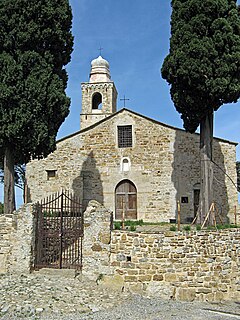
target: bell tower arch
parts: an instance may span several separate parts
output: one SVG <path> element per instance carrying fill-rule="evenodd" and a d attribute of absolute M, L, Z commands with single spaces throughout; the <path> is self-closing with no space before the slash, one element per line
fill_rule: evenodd
<path fill-rule="evenodd" d="M 108 62 L 100 56 L 91 62 L 91 69 L 89 82 L 85 82 L 81 84 L 82 96 L 82 111 L 80 115 L 80 122 L 81 130 L 95 123 L 116 112 L 117 92 L 113 81 L 111 81 L 110 71 Z"/>

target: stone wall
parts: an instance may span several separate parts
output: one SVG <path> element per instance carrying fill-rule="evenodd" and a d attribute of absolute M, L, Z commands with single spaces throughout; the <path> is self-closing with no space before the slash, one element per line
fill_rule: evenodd
<path fill-rule="evenodd" d="M 69 190 L 81 198 L 85 208 L 90 199 L 98 201 L 115 214 L 115 190 L 120 181 L 129 180 L 137 187 L 137 219 L 156 222 L 165 221 L 176 218 L 177 210 L 177 201 L 181 201 L 183 196 L 187 201 L 181 203 L 182 221 L 190 221 L 194 216 L 194 189 L 200 182 L 199 139 L 199 135 L 186 133 L 182 130 L 168 126 L 126 110 L 122 110 L 92 127 L 79 132 L 59 141 L 57 145 L 57 150 L 44 159 L 38 161 L 34 160 L 27 165 L 28 201 L 35 202 L 53 193 L 63 189 Z M 224 171 L 236 182 L 236 175 L 235 165 L 236 157 L 236 144 L 214 138 L 214 171 L 215 175 L 214 184 L 214 198 L 222 215 L 233 222 L 234 207 L 237 203 L 237 192 L 231 181 L 223 172 Z M 118 126 L 132 125 L 133 133 L 133 147 L 118 148 L 117 135 Z M 129 162 L 129 171 L 123 171 L 122 161 L 127 158 Z M 55 170 L 55 177 L 48 177 L 48 170 Z"/>
<path fill-rule="evenodd" d="M 8 272 L 13 273 L 29 273 L 33 264 L 34 251 L 35 241 L 34 218 L 33 211 L 33 205 L 29 204 L 23 206 L 18 210 L 11 215 L 1 215 L 0 218 L 0 273 L 4 273 Z"/>
<path fill-rule="evenodd" d="M 211 301 L 231 300 L 240 301 L 240 229 L 233 229 L 232 230 L 210 231 L 202 231 L 186 233 L 170 232 L 154 234 L 112 231 L 111 250 L 111 266 L 114 267 L 114 274 L 120 275 L 124 280 L 126 288 L 134 292 L 144 292 L 149 295 L 192 301 L 192 300 Z"/>
<path fill-rule="evenodd" d="M 210 230 L 191 232 L 175 232 L 167 231 L 163 233 L 141 233 L 125 231 L 112 231 L 112 213 L 96 201 L 90 201 L 84 216 L 83 259 L 83 265 L 82 274 L 92 280 L 96 280 L 104 285 L 120 290 L 126 290 L 169 299 L 186 300 L 215 301 L 232 300 L 239 301 L 240 297 L 240 229 Z M 34 206 L 29 204 L 24 206 L 12 215 L 6 216 L 0 216 L 0 273 L 30 273 L 33 264 L 35 245 L 35 227 Z"/>
<path fill-rule="evenodd" d="M 6 273 L 8 269 L 10 261 L 10 256 L 12 248 L 11 241 L 11 235 L 13 228 L 13 220 L 12 215 L 2 215 L 4 214 L 0 215 L 0 273 Z"/>
<path fill-rule="evenodd" d="M 110 274 L 110 249 L 111 235 L 112 213 L 107 210 L 100 204 L 95 200 L 90 201 L 86 211 L 84 213 L 84 226 L 83 249 L 83 266 L 82 273 L 89 278 L 95 280 L 102 274 Z"/>

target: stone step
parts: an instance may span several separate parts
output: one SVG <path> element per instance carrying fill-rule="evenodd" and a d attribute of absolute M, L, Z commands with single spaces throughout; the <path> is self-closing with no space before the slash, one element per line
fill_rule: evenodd
<path fill-rule="evenodd" d="M 34 271 L 34 273 L 38 274 L 42 274 L 44 275 L 60 277 L 69 278 L 74 278 L 78 275 L 80 271 L 75 269 L 62 269 L 46 268 L 42 268 L 37 271 Z"/>

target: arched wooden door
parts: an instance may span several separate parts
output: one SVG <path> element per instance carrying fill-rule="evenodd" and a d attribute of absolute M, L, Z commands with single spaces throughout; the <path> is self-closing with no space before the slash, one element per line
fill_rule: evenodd
<path fill-rule="evenodd" d="M 115 219 L 117 220 L 121 220 L 123 216 L 123 209 L 124 211 L 125 220 L 130 220 L 137 219 L 137 190 L 135 186 L 131 181 L 127 180 L 122 180 L 117 186 L 115 192 Z"/>

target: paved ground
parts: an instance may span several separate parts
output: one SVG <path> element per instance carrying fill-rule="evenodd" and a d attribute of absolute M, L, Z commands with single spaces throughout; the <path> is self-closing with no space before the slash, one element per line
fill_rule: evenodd
<path fill-rule="evenodd" d="M 134 295 L 124 292 L 110 291 L 93 281 L 84 280 L 80 277 L 75 278 L 56 273 L 49 275 L 48 274 L 34 273 L 35 274 L 16 276 L 4 275 L 0 276 L 0 320 L 7 320 L 21 319 L 64 320 L 109 320 L 146 320 L 173 319 L 177 320 L 182 319 L 200 320 L 204 319 L 221 320 L 240 319 L 240 303 L 211 304 L 205 303 L 188 303 L 173 301 L 168 301 L 155 298 L 142 297 L 138 295 Z"/>

